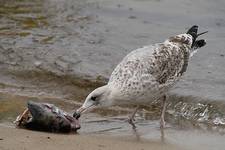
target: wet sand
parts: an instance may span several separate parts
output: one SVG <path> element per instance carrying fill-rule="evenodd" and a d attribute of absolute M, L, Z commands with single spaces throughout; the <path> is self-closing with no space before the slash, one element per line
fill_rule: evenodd
<path fill-rule="evenodd" d="M 132 139 L 119 137 L 119 138 L 104 136 L 85 135 L 73 134 L 69 135 L 59 134 L 54 134 L 24 130 L 5 127 L 0 126 L 0 150 L 38 150 L 42 149 L 51 150 L 60 149 L 69 150 L 73 149 L 80 150 L 116 150 L 114 149 L 121 150 L 125 149 L 134 150 L 162 150 L 160 149 L 169 150 L 180 150 L 182 149 L 169 144 L 164 144 L 160 142 L 136 141 Z"/>
<path fill-rule="evenodd" d="M 191 150 L 195 149 L 204 150 L 212 150 L 223 149 L 225 145 L 224 143 L 225 129 L 223 125 L 219 126 L 215 125 L 210 125 L 210 123 L 196 120 L 187 115 L 193 113 L 193 116 L 197 116 L 197 112 L 188 112 L 187 110 L 184 112 L 187 116 L 183 118 L 167 113 L 166 116 L 166 127 L 163 135 L 159 127 L 159 112 L 157 108 L 144 109 L 137 114 L 136 119 L 137 130 L 134 132 L 129 124 L 125 121 L 129 113 L 131 113 L 132 109 L 122 108 L 112 108 L 105 110 L 96 110 L 91 113 L 84 114 L 80 119 L 81 127 L 77 134 L 60 134 L 44 132 L 40 132 L 15 128 L 15 124 L 11 123 L 15 120 L 16 116 L 22 112 L 25 109 L 27 100 L 32 100 L 38 102 L 47 102 L 52 103 L 66 111 L 71 112 L 81 105 L 71 101 L 54 97 L 31 97 L 0 93 L 0 140 L 0 149 L 17 149 L 21 150 L 26 149 L 34 150 L 39 149 L 70 149 L 75 148 L 79 150 L 86 149 L 131 149 L 135 149 L 176 150 Z M 199 105 L 191 108 L 201 114 L 206 110 L 204 108 L 201 112 Z M 206 112 L 206 116 L 202 115 L 201 120 L 207 116 Z M 177 113 L 183 113 L 178 111 L 177 111 Z"/>
<path fill-rule="evenodd" d="M 150 130 L 146 134 L 144 139 L 143 135 L 139 137 L 131 131 L 132 134 L 123 136 L 119 135 L 115 136 L 104 134 L 84 134 L 80 133 L 76 134 L 57 134 L 18 129 L 0 124 L 0 150 L 38 150 L 43 149 L 50 150 L 61 149 L 68 150 L 72 149 L 83 150 L 116 150 L 122 150 L 126 149 L 133 150 L 191 150 L 195 149 L 208 150 L 213 150 L 224 149 L 224 137 L 225 136 L 209 132 L 204 132 L 197 130 L 174 130 L 169 128 L 165 129 L 165 136 L 163 140 L 154 128 Z"/>

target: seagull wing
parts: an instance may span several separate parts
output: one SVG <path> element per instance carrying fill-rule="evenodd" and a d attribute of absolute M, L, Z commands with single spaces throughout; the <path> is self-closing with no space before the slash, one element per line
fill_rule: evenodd
<path fill-rule="evenodd" d="M 111 84 L 116 87 L 126 91 L 126 92 L 130 91 L 135 92 L 139 95 L 147 90 L 152 91 L 159 89 L 159 87 L 165 87 L 171 85 L 177 81 L 180 77 L 186 70 L 188 62 L 190 50 L 191 42 L 192 39 L 190 35 L 186 34 L 182 34 L 170 38 L 163 43 L 159 43 L 154 45 L 147 46 L 133 51 L 126 56 L 118 65 L 113 72 L 111 76 L 108 84 Z"/>

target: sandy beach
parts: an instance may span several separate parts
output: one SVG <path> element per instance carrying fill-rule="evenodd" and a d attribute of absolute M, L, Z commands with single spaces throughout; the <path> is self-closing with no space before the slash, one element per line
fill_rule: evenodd
<path fill-rule="evenodd" d="M 3 150 L 39 150 L 43 149 L 48 150 L 53 150 L 58 149 L 69 150 L 73 149 L 78 150 L 115 150 L 122 150 L 126 149 L 133 150 L 162 150 L 160 149 L 172 150 L 181 149 L 172 145 L 167 144 L 163 144 L 160 142 L 138 141 L 133 140 L 135 139 L 123 138 L 119 138 L 103 136 L 86 135 L 72 134 L 56 134 L 40 132 L 36 132 L 27 130 L 19 129 L 4 127 L 0 126 L 0 149 Z"/>

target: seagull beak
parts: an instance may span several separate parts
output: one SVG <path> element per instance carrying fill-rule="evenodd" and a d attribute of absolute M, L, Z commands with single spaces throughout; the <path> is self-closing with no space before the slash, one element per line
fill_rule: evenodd
<path fill-rule="evenodd" d="M 94 102 L 93 104 L 89 105 L 90 106 L 85 107 L 85 105 L 82 106 L 78 109 L 77 109 L 76 113 L 81 114 L 85 112 L 91 108 L 95 106 Z"/>
<path fill-rule="evenodd" d="M 82 106 L 81 108 L 80 106 L 80 108 L 75 111 L 80 114 L 86 111 L 87 109 Z"/>
<path fill-rule="evenodd" d="M 87 109 L 83 107 L 80 107 L 80 108 L 76 110 L 73 114 L 73 117 L 77 119 L 79 119 L 82 113 L 84 113 Z"/>

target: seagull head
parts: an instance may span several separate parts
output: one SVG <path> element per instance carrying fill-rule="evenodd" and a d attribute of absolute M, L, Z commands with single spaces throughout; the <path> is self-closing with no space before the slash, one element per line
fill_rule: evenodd
<path fill-rule="evenodd" d="M 88 110 L 92 108 L 100 107 L 104 107 L 111 106 L 112 104 L 112 100 L 110 98 L 110 90 L 108 86 L 109 85 L 105 85 L 105 86 L 100 87 L 91 92 L 87 97 L 85 101 L 81 107 L 75 112 L 79 114 L 83 113 Z"/>

